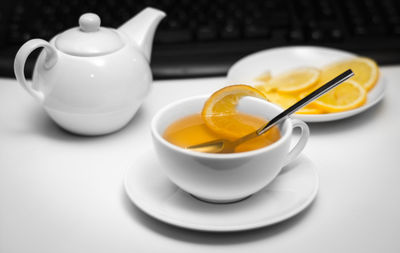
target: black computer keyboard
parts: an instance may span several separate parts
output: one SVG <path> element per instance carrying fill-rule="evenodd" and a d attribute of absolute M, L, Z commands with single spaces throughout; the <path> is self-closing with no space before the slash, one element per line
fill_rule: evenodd
<path fill-rule="evenodd" d="M 381 64 L 393 64 L 400 63 L 400 1 L 394 0 L 243 0 L 72 0 L 40 0 L 30 1 L 2 0 L 0 14 L 0 76 L 13 76 L 13 61 L 16 51 L 25 41 L 37 37 L 47 40 L 61 31 L 77 25 L 79 16 L 86 12 L 95 12 L 101 17 L 103 26 L 117 27 L 144 8 L 150 6 L 164 10 L 167 14 L 156 33 L 152 58 L 152 68 L 155 78 L 170 78 L 224 75 L 229 67 L 237 60 L 246 55 L 253 52 L 274 47 L 290 45 L 315 45 L 339 48 L 374 58 Z M 27 74 L 31 73 L 35 58 L 31 56 L 26 68 Z"/>

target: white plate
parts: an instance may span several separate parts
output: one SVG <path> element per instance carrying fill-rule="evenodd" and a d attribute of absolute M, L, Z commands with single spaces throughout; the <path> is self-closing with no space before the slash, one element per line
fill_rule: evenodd
<path fill-rule="evenodd" d="M 354 54 L 340 50 L 320 47 L 308 46 L 294 46 L 292 47 L 283 47 L 261 51 L 250 55 L 243 58 L 237 62 L 229 69 L 227 79 L 233 83 L 245 83 L 254 84 L 252 80 L 263 73 L 269 71 L 274 75 L 294 68 L 308 66 L 320 68 L 320 67 L 336 61 L 358 56 Z M 294 115 L 293 117 L 309 122 L 320 122 L 331 121 L 346 118 L 355 115 L 364 111 L 376 104 L 383 98 L 385 86 L 385 82 L 382 73 L 375 87 L 369 91 L 366 104 L 358 108 L 344 112 L 336 113 L 312 115 Z"/>
<path fill-rule="evenodd" d="M 134 166 L 128 169 L 124 181 L 125 189 L 132 202 L 143 211 L 153 217 L 167 223 L 181 227 L 197 230 L 222 232 L 227 231 L 236 231 L 252 229 L 269 225 L 285 220 L 297 214 L 306 208 L 313 200 L 317 193 L 319 181 L 314 164 L 308 158 L 303 155 L 290 165 L 286 166 L 278 177 L 269 185 L 254 195 L 239 202 L 228 204 L 212 204 L 201 201 L 181 190 L 166 177 L 153 150 L 149 150 L 136 158 Z"/>

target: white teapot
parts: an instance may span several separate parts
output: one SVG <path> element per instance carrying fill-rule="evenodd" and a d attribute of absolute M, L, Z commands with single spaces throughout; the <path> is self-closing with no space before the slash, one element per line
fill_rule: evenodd
<path fill-rule="evenodd" d="M 14 62 L 14 69 L 17 80 L 43 107 L 50 116 L 58 125 L 71 132 L 84 135 L 99 135 L 113 132 L 125 126 L 132 118 L 149 92 L 152 85 L 152 74 L 149 64 L 154 33 L 161 19 L 165 16 L 164 12 L 151 8 L 146 8 L 141 12 L 117 29 L 100 27 L 100 19 L 96 14 L 88 13 L 81 16 L 79 20 L 79 27 L 72 28 L 57 35 L 48 42 L 41 39 L 33 39 L 27 42 L 19 49 Z M 32 82 L 27 82 L 24 73 L 24 66 L 27 58 L 32 51 L 40 47 L 44 48 L 37 60 L 33 74 Z"/>

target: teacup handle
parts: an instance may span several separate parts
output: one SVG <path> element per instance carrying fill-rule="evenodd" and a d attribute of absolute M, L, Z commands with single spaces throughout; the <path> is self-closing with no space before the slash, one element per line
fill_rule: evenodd
<path fill-rule="evenodd" d="M 45 69 L 49 69 L 54 66 L 57 61 L 57 53 L 55 48 L 46 41 L 41 39 L 32 39 L 24 44 L 19 50 L 16 55 L 14 63 L 14 72 L 17 80 L 23 88 L 24 88 L 35 98 L 40 102 L 43 102 L 44 98 L 43 92 L 39 90 L 34 88 L 31 83 L 28 83 L 25 77 L 24 72 L 25 64 L 28 57 L 34 50 L 40 47 L 44 47 L 46 55 L 45 57 L 44 66 Z"/>
<path fill-rule="evenodd" d="M 301 130 L 301 135 L 298 141 L 288 154 L 284 163 L 284 167 L 290 163 L 295 159 L 296 159 L 301 152 L 304 148 L 307 142 L 310 135 L 309 127 L 302 121 L 298 119 L 291 119 L 293 126 L 293 128 L 299 127 Z"/>

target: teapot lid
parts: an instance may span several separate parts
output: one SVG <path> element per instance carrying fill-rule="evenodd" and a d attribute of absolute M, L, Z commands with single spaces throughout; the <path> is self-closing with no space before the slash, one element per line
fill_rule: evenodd
<path fill-rule="evenodd" d="M 99 16 L 93 13 L 85 13 L 79 19 L 79 27 L 72 28 L 58 35 L 55 41 L 55 46 L 64 53 L 76 56 L 96 56 L 103 55 L 114 52 L 121 48 L 124 44 L 118 33 L 115 30 L 106 28 L 100 27 L 101 22 Z"/>

